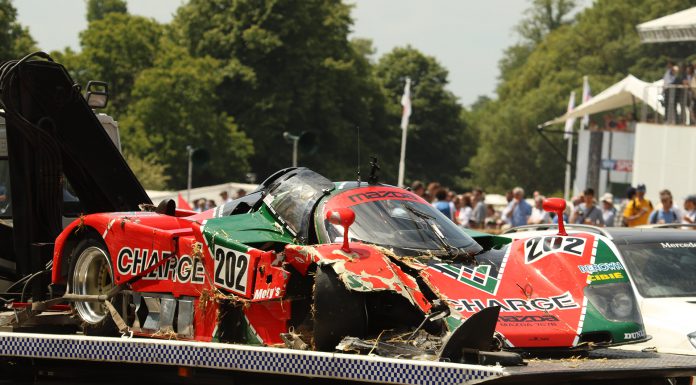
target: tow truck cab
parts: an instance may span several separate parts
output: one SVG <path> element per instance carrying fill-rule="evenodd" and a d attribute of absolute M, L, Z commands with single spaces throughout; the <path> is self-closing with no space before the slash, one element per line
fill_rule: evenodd
<path fill-rule="evenodd" d="M 0 294 L 1 298 L 24 301 L 29 298 L 42 299 L 46 297 L 54 243 L 55 239 L 67 223 L 84 214 L 106 211 L 124 211 L 137 210 L 140 203 L 152 203 L 120 153 L 120 142 L 117 123 L 108 115 L 95 113 L 93 109 L 105 106 L 108 100 L 108 92 L 104 83 L 90 82 L 84 97 L 79 85 L 74 82 L 62 65 L 53 62 L 44 54 L 32 54 L 21 60 L 2 63 L 3 73 L 0 82 L 4 110 L 0 112 Z M 39 56 L 46 60 L 29 60 Z"/>

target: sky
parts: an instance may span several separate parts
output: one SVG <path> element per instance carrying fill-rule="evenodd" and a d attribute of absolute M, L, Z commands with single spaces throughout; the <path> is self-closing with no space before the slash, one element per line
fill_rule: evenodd
<path fill-rule="evenodd" d="M 530 0 L 346 0 L 355 5 L 353 12 L 354 24 L 352 36 L 371 39 L 377 51 L 376 58 L 395 47 L 410 45 L 424 53 L 434 57 L 449 71 L 450 89 L 466 107 L 481 95 L 493 96 L 499 72 L 497 65 L 505 48 L 517 42 L 517 37 L 513 31 L 514 27 L 524 15 L 524 11 L 530 4 Z M 46 51 L 61 50 L 68 46 L 79 51 L 79 32 L 86 28 L 85 9 L 86 0 L 13 0 L 18 12 L 18 20 L 28 28 L 41 49 Z M 128 0 L 129 13 L 151 17 L 162 23 L 171 21 L 173 13 L 185 0 Z"/>

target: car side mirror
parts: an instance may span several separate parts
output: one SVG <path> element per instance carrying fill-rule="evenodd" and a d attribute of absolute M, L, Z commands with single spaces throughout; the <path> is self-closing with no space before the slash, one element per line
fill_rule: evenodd
<path fill-rule="evenodd" d="M 326 219 L 331 223 L 335 225 L 341 225 L 344 230 L 343 240 L 343 244 L 341 248 L 344 252 L 351 252 L 349 245 L 349 228 L 354 222 L 355 218 L 355 214 L 353 210 L 349 208 L 338 208 L 336 209 L 328 210 L 326 214 Z"/>
<path fill-rule="evenodd" d="M 93 109 L 98 109 L 107 107 L 109 97 L 108 90 L 108 85 L 106 82 L 98 81 L 88 81 L 86 88 L 86 93 L 85 98 L 89 106 Z"/>
<path fill-rule="evenodd" d="M 567 232 L 565 231 L 563 219 L 563 214 L 566 208 L 566 201 L 561 198 L 548 198 L 544 200 L 542 207 L 546 212 L 552 212 L 556 214 L 558 219 L 558 235 L 563 236 L 568 236 Z"/>

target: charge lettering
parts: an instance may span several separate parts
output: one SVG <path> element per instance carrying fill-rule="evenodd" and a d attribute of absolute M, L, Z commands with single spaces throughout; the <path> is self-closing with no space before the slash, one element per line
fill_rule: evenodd
<path fill-rule="evenodd" d="M 117 269 L 120 275 L 125 275 L 129 274 L 132 270 L 132 266 L 133 260 L 132 261 L 133 254 L 132 250 L 124 246 L 120 251 L 118 255 L 117 262 Z"/>

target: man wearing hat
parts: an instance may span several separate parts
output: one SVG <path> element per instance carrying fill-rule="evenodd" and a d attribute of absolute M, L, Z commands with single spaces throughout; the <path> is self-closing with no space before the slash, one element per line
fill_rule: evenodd
<path fill-rule="evenodd" d="M 643 184 L 639 184 L 636 188 L 636 196 L 630 201 L 629 201 L 624 212 L 624 219 L 628 227 L 633 227 L 648 224 L 650 214 L 653 210 L 653 205 L 649 200 L 645 198 L 646 186 Z"/>
<path fill-rule="evenodd" d="M 602 216 L 606 227 L 610 227 L 614 225 L 615 221 L 616 213 L 616 209 L 613 204 L 613 195 L 608 192 L 603 194 L 601 198 L 602 210 Z"/>

